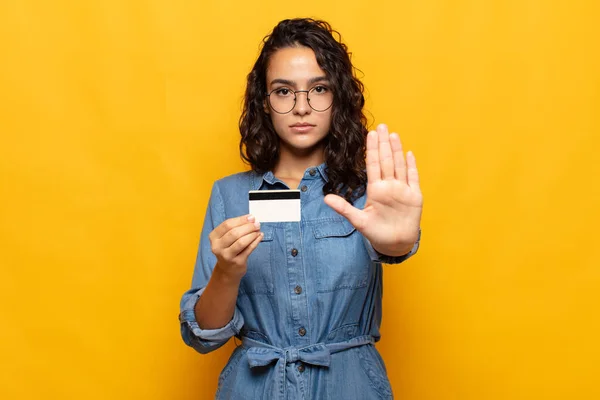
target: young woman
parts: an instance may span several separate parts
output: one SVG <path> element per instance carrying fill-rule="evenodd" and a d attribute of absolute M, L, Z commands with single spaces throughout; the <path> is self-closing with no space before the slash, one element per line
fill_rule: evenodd
<path fill-rule="evenodd" d="M 310 19 L 295 19 L 281 21 L 265 39 L 260 55 L 248 77 L 244 107 L 240 122 L 242 158 L 250 164 L 252 171 L 232 175 L 215 182 L 206 215 L 191 289 L 184 294 L 181 303 L 181 332 L 185 343 L 204 354 L 217 349 L 233 336 L 242 340 L 220 375 L 217 399 L 389 399 L 392 395 L 384 364 L 374 344 L 380 337 L 382 286 L 382 263 L 400 263 L 415 253 L 419 245 L 422 199 L 414 156 L 409 151 L 405 157 L 398 134 L 389 134 L 386 125 L 379 125 L 376 131 L 368 132 L 363 111 L 363 85 L 355 76 L 346 46 L 334 38 L 329 23 Z M 248 191 L 253 190 L 301 189 L 301 222 L 259 223 L 248 211 Z"/>

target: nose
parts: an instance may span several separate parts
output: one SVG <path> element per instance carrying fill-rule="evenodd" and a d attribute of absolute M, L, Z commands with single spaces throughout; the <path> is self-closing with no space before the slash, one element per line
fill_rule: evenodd
<path fill-rule="evenodd" d="M 298 115 L 305 115 L 310 113 L 311 112 L 311 108 L 308 102 L 308 92 L 304 91 L 298 91 L 300 92 L 296 92 L 296 103 L 294 109 L 294 113 Z"/>

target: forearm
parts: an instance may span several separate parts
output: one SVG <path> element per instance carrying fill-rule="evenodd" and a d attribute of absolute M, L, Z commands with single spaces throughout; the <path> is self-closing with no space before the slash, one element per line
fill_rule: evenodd
<path fill-rule="evenodd" d="M 211 277 L 205 289 L 195 307 L 195 314 L 198 324 L 201 329 L 217 329 L 222 327 L 229 323 L 234 314 L 238 293 L 240 281 L 242 279 L 233 278 L 223 273 L 218 263 L 214 269 Z"/>

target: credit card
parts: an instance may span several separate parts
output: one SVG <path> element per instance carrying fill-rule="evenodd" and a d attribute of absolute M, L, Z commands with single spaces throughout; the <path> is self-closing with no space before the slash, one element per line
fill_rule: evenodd
<path fill-rule="evenodd" d="M 300 221 L 300 190 L 260 190 L 258 191 L 249 191 L 249 213 L 255 217 L 258 222 L 287 222 Z"/>

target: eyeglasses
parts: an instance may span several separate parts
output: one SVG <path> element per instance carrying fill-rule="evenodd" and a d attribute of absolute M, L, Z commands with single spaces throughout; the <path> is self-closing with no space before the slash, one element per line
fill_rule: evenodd
<path fill-rule="evenodd" d="M 292 111 L 296 104 L 297 93 L 307 93 L 307 102 L 312 109 L 318 112 L 323 112 L 329 109 L 333 103 L 333 93 L 327 86 L 319 85 L 307 90 L 299 90 L 295 91 L 291 89 L 283 87 L 272 90 L 267 96 L 268 102 L 270 106 L 276 113 L 285 114 Z"/>

